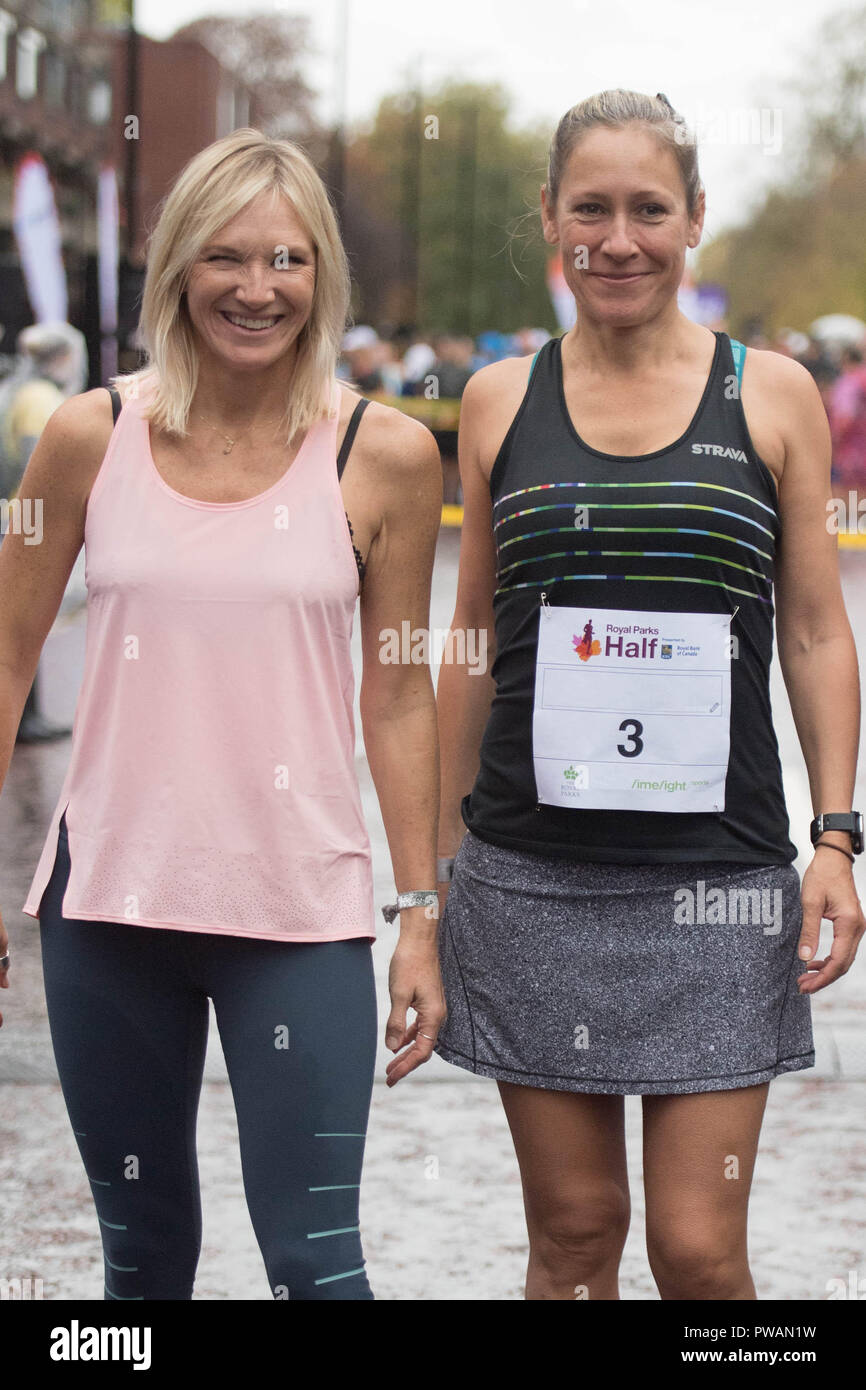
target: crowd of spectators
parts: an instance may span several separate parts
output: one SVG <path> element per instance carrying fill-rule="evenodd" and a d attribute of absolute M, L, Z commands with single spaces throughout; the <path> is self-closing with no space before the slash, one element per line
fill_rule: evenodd
<path fill-rule="evenodd" d="M 789 356 L 800 362 L 811 374 L 821 395 L 829 421 L 832 443 L 832 481 L 842 493 L 851 491 L 866 497 L 866 333 L 860 338 L 850 335 L 846 341 L 817 338 L 793 329 L 783 329 L 771 340 L 758 329 L 745 335 L 746 346 L 772 350 Z"/>
<path fill-rule="evenodd" d="M 470 376 L 481 367 L 503 358 L 533 352 L 549 338 L 548 330 L 525 328 L 514 333 L 484 332 L 475 339 L 468 335 L 439 331 L 427 333 L 401 328 L 376 330 L 368 325 L 358 325 L 347 332 L 343 341 L 343 357 L 340 374 L 355 384 L 364 393 L 380 393 L 393 396 L 425 395 L 429 398 L 459 399 Z"/>
<path fill-rule="evenodd" d="M 551 336 L 545 329 L 526 328 L 510 334 L 488 331 L 474 339 L 468 335 L 439 331 L 426 334 L 406 329 L 383 330 L 379 332 L 369 325 L 357 325 L 345 334 L 339 374 L 366 395 L 380 397 L 423 397 L 429 400 L 459 401 L 468 381 L 476 370 L 502 358 L 533 353 Z M 434 421 L 431 426 L 440 449 L 443 469 L 443 499 L 446 504 L 460 503 L 461 495 L 457 454 L 457 427 L 440 428 Z"/>
<path fill-rule="evenodd" d="M 487 331 L 477 337 L 446 332 L 423 332 L 358 325 L 346 333 L 339 373 L 366 395 L 459 400 L 471 375 L 482 366 L 505 357 L 534 353 L 551 335 L 544 329 L 526 328 L 511 334 Z M 801 362 L 813 376 L 827 411 L 833 446 L 833 484 L 840 490 L 866 496 L 866 336 L 860 341 L 823 340 L 793 329 L 784 329 L 769 339 L 756 323 L 742 334 L 746 346 L 780 352 Z M 444 498 L 447 503 L 460 501 L 456 430 L 433 428 L 442 453 Z"/>

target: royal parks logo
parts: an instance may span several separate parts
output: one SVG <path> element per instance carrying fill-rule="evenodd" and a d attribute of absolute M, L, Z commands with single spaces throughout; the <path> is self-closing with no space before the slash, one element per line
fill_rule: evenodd
<path fill-rule="evenodd" d="M 576 766 L 572 763 L 562 771 L 562 792 L 567 795 L 574 796 L 577 789 L 586 789 L 589 785 L 589 770 L 587 766 L 581 765 Z"/>
<path fill-rule="evenodd" d="M 636 623 L 623 625 L 607 622 L 603 638 L 596 637 L 592 619 L 587 619 L 582 636 L 573 633 L 572 640 L 573 648 L 580 660 L 585 663 L 598 656 L 603 655 L 608 658 L 639 659 L 655 659 L 659 654 L 669 659 L 672 654 L 672 644 L 664 643 L 660 654 L 659 628 L 649 625 L 645 626 Z"/>
<path fill-rule="evenodd" d="M 586 662 L 593 656 L 599 655 L 601 651 L 600 641 L 594 637 L 592 620 L 590 618 L 585 625 L 582 637 L 578 638 L 577 634 L 573 635 L 573 644 L 576 652 L 581 661 Z"/>

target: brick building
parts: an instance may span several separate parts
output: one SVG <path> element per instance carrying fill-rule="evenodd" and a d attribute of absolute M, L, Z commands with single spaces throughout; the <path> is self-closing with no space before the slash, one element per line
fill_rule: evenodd
<path fill-rule="evenodd" d="M 252 120 L 249 91 L 201 44 L 188 40 L 153 41 L 129 29 L 130 0 L 0 0 L 0 322 L 5 328 L 0 353 L 13 352 L 16 335 L 33 317 L 11 221 L 16 161 L 30 151 L 41 157 L 50 175 L 61 228 L 62 253 L 68 288 L 68 320 L 86 335 L 90 359 L 90 386 L 100 384 L 100 334 L 97 265 L 97 185 L 101 166 L 110 162 L 117 171 L 120 207 L 120 366 L 135 365 L 129 348 L 137 320 L 146 238 L 172 180 L 191 156 L 207 144 Z"/>

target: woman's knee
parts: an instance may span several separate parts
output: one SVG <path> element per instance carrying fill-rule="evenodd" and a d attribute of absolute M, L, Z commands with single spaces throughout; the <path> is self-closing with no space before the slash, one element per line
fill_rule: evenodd
<path fill-rule="evenodd" d="M 659 1291 L 662 1297 L 690 1300 L 736 1298 L 749 1278 L 746 1239 L 715 1223 L 692 1220 L 679 1224 L 671 1222 L 663 1232 L 647 1232 L 647 1249 L 650 1266 Z"/>
<path fill-rule="evenodd" d="M 528 1213 L 528 1223 L 533 1259 L 555 1272 L 567 1275 L 573 1272 L 576 1277 L 602 1267 L 621 1256 L 630 1223 L 630 1204 L 628 1192 L 612 1184 L 604 1188 L 581 1192 L 570 1199 L 560 1197 L 554 1202 L 535 1205 Z"/>

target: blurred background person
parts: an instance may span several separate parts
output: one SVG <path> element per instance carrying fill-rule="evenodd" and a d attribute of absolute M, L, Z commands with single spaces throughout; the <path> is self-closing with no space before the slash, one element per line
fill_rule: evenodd
<path fill-rule="evenodd" d="M 403 373 L 403 394 L 407 396 L 423 394 L 424 378 L 432 369 L 437 357 L 436 349 L 434 345 L 440 334 L 428 334 L 419 330 L 413 332 L 412 339 L 404 354 L 402 363 Z"/>
<path fill-rule="evenodd" d="M 380 366 L 383 359 L 381 340 L 375 330 L 370 325 L 357 325 L 347 331 L 343 338 L 342 347 L 343 356 L 349 372 L 349 379 L 363 395 L 385 391 L 384 379 Z"/>
<path fill-rule="evenodd" d="M 86 383 L 88 373 L 86 344 L 83 334 L 67 323 L 40 323 L 28 326 L 19 333 L 16 344 L 17 356 L 14 366 L 0 387 L 0 443 L 3 473 L 0 482 L 3 497 L 14 497 L 30 456 L 48 418 L 65 398 L 80 391 Z"/>
<path fill-rule="evenodd" d="M 436 344 L 436 358 L 428 374 L 436 379 L 438 387 L 438 399 L 455 400 L 461 399 L 466 385 L 474 371 L 475 346 L 472 337 L 443 333 L 438 338 Z M 433 430 L 440 449 L 443 471 L 443 500 L 445 504 L 457 504 L 461 499 L 457 447 L 458 431 L 454 429 Z"/>
<path fill-rule="evenodd" d="M 797 355 L 797 359 L 811 374 L 816 384 L 829 417 L 832 408 L 830 399 L 832 387 L 838 375 L 838 368 L 830 351 L 821 341 L 810 335 L 808 339 L 808 345 L 803 353 Z"/>
<path fill-rule="evenodd" d="M 8 499 L 15 497 L 31 454 L 50 416 L 67 397 L 80 393 L 86 386 L 88 374 L 86 340 L 81 332 L 65 322 L 31 324 L 19 333 L 16 344 L 19 360 L 0 388 L 0 495 Z M 71 732 L 70 727 L 52 723 L 44 718 L 39 709 L 39 675 L 38 668 L 21 717 L 16 741 L 21 743 L 48 740 L 66 736 Z"/>
<path fill-rule="evenodd" d="M 402 344 L 394 331 L 390 329 L 380 331 L 380 338 L 378 370 L 383 383 L 383 389 L 388 396 L 402 396 L 403 384 L 404 379 L 402 359 Z"/>
<path fill-rule="evenodd" d="M 840 354 L 840 373 L 829 389 L 829 413 L 833 446 L 833 478 L 844 491 L 852 490 L 866 497 L 866 369 L 863 352 L 858 347 L 845 347 Z M 856 528 L 856 518 L 851 519 Z"/>

